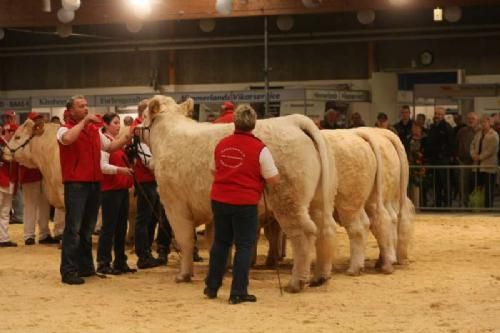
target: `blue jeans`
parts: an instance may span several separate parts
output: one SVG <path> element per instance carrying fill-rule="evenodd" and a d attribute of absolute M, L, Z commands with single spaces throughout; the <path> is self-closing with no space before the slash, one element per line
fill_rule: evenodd
<path fill-rule="evenodd" d="M 137 199 L 137 211 L 135 229 L 135 248 L 138 259 L 145 259 L 151 256 L 151 248 L 154 238 L 154 231 L 158 223 L 157 216 L 161 215 L 162 222 L 159 227 L 157 242 L 158 248 L 163 248 L 168 254 L 171 240 L 171 229 L 158 195 L 156 182 L 139 183 L 140 189 L 136 187 Z"/>
<path fill-rule="evenodd" d="M 124 266 L 127 261 L 127 257 L 125 253 L 125 243 L 129 206 L 129 193 L 126 188 L 121 190 L 113 190 L 101 192 L 102 220 L 102 227 L 100 231 L 97 252 L 97 261 L 99 265 L 106 266 L 111 265 L 112 255 L 112 248 L 114 248 L 114 266 L 119 268 Z"/>
<path fill-rule="evenodd" d="M 100 184 L 95 182 L 68 182 L 64 184 L 65 218 L 65 226 L 62 241 L 61 261 L 60 272 L 63 277 L 69 274 L 90 274 L 95 272 L 92 254 L 92 233 L 96 223 L 100 200 Z"/>
<path fill-rule="evenodd" d="M 233 262 L 233 278 L 231 288 L 231 295 L 248 295 L 248 290 L 249 272 L 251 263 L 252 253 L 252 249 L 256 239 L 258 219 L 257 209 L 257 205 L 233 205 L 212 201 L 212 210 L 214 215 L 215 233 L 215 237 L 213 245 L 210 252 L 209 271 L 205 282 L 208 288 L 215 291 L 219 289 L 222 284 L 223 276 L 225 271 L 229 250 L 234 240 L 236 251 Z"/>

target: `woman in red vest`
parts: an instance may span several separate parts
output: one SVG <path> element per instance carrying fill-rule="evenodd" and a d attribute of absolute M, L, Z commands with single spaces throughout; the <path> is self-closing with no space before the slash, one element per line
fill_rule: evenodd
<path fill-rule="evenodd" d="M 235 133 L 221 140 L 216 147 L 214 156 L 215 166 L 214 180 L 211 191 L 212 206 L 215 228 L 215 239 L 210 254 L 209 270 L 204 294 L 211 298 L 215 298 L 222 282 L 230 246 L 234 242 L 236 249 L 233 264 L 233 278 L 229 301 L 232 305 L 244 302 L 256 302 L 256 296 L 248 294 L 248 277 L 252 254 L 252 248 L 255 243 L 258 223 L 257 218 L 257 205 L 260 200 L 265 184 L 273 185 L 279 182 L 279 175 L 270 152 L 264 144 L 252 134 L 257 118 L 256 112 L 248 105 L 240 105 L 234 113 Z"/>
<path fill-rule="evenodd" d="M 18 166 L 17 162 L 11 162 L 0 159 L 0 247 L 16 247 L 17 243 L 11 241 L 8 232 L 10 213 L 12 206 L 13 195 L 15 191 L 15 184 L 17 180 Z M 13 124 L 9 124 L 8 127 L 3 126 L 0 141 L 0 149 L 2 149 L 12 136 L 17 128 L 17 125 Z"/>
<path fill-rule="evenodd" d="M 129 203 L 129 189 L 133 186 L 132 170 L 126 166 L 126 154 L 122 148 L 110 154 L 104 151 L 101 152 L 101 168 L 103 175 L 101 188 L 102 227 L 99 236 L 97 255 L 97 272 L 104 274 L 118 274 L 136 271 L 134 269 L 130 269 L 127 263 L 127 257 L 125 253 L 125 242 L 127 226 Z M 111 142 L 118 136 L 120 129 L 120 119 L 118 115 L 114 113 L 107 113 L 102 117 L 103 121 L 103 127 L 102 131 L 106 137 Z M 114 258 L 113 267 L 111 267 L 112 256 L 110 251 L 114 246 Z"/>

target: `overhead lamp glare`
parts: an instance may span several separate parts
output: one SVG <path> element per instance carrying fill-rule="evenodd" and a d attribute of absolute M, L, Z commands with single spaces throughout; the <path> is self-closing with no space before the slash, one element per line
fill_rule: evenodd
<path fill-rule="evenodd" d="M 150 0 L 128 0 L 128 4 L 131 10 L 137 18 L 141 19 L 145 19 L 146 18 L 152 13 L 152 1 Z"/>

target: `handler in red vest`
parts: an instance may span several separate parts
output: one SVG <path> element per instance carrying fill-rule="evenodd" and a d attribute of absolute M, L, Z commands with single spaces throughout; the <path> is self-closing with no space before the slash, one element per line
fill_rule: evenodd
<path fill-rule="evenodd" d="M 12 206 L 13 195 L 15 191 L 15 184 L 17 180 L 18 168 L 18 164 L 15 162 L 11 162 L 0 159 L 0 247 L 16 247 L 17 243 L 11 241 L 8 232 L 10 213 Z M 14 133 L 17 128 L 16 123 L 8 123 L 2 127 L 2 131 L 0 141 L 0 149 L 3 149 Z"/>
<path fill-rule="evenodd" d="M 125 251 L 125 243 L 129 206 L 129 190 L 133 184 L 132 169 L 128 168 L 126 162 L 127 157 L 123 149 L 119 149 L 112 153 L 101 152 L 101 169 L 104 175 L 103 181 L 101 183 L 101 193 L 102 225 L 99 236 L 97 255 L 97 272 L 104 274 L 119 274 L 133 272 L 137 271 L 128 266 Z M 120 118 L 116 113 L 109 112 L 102 117 L 104 125 L 102 131 L 110 142 L 115 141 L 120 131 Z M 114 248 L 114 256 L 113 267 L 111 267 L 112 255 L 112 248 Z"/>
<path fill-rule="evenodd" d="M 232 305 L 244 302 L 256 302 L 256 296 L 248 294 L 248 277 L 252 254 L 252 248 L 256 239 L 258 222 L 257 206 L 263 192 L 265 184 L 273 185 L 279 183 L 279 175 L 270 152 L 264 144 L 252 134 L 257 118 L 256 112 L 248 105 L 240 105 L 234 113 L 235 133 L 221 140 L 215 149 L 214 157 L 215 167 L 214 179 L 211 191 L 212 206 L 215 228 L 215 239 L 210 254 L 209 269 L 204 294 L 211 298 L 215 298 L 222 282 L 228 255 L 228 250 L 234 241 L 236 249 L 233 264 L 233 278 L 229 301 Z"/>
<path fill-rule="evenodd" d="M 234 104 L 231 102 L 224 102 L 221 106 L 221 115 L 217 119 L 213 121 L 214 124 L 221 123 L 231 123 L 233 122 L 234 108 Z"/>
<path fill-rule="evenodd" d="M 95 275 L 95 269 L 92 254 L 92 241 L 91 236 L 96 223 L 100 197 L 100 183 L 102 179 L 102 174 L 100 166 L 101 149 L 110 152 L 117 150 L 131 139 L 128 135 L 120 139 L 110 142 L 99 130 L 100 119 L 94 115 L 88 113 L 88 104 L 84 96 L 79 95 L 71 98 L 68 104 L 70 115 L 67 123 L 58 130 L 57 135 L 60 151 L 60 158 L 64 188 L 64 197 L 66 213 L 65 218 L 65 227 L 62 242 L 62 247 L 60 271 L 63 283 L 72 284 L 80 284 L 84 283 L 83 277 Z"/>

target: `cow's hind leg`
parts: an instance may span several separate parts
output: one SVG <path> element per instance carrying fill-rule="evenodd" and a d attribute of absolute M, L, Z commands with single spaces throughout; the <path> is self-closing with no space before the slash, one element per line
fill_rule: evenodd
<path fill-rule="evenodd" d="M 316 242 L 316 261 L 314 269 L 314 275 L 309 284 L 312 287 L 319 287 L 331 278 L 331 274 L 335 251 L 335 223 L 332 217 L 329 224 L 325 226 L 323 222 L 323 215 L 321 211 L 314 211 L 312 213 L 314 221 L 317 221 L 318 231 Z"/>
<path fill-rule="evenodd" d="M 369 221 L 364 209 L 363 209 L 353 214 L 339 211 L 339 214 L 342 225 L 345 227 L 349 237 L 350 243 L 350 264 L 348 270 L 345 272 L 349 275 L 354 276 L 360 275 L 364 268 L 366 239 L 369 227 Z"/>

